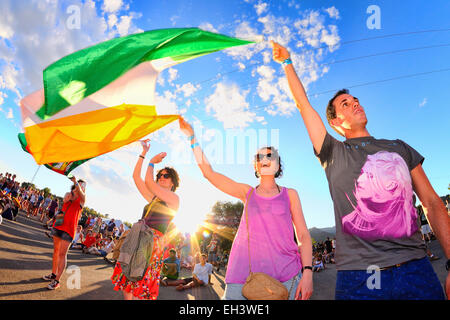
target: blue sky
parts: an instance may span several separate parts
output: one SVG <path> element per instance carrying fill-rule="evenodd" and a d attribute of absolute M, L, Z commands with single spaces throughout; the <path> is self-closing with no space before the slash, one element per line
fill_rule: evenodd
<path fill-rule="evenodd" d="M 450 29 L 448 18 L 450 5 L 448 1 L 300 1 L 138 1 L 115 0 L 93 1 L 32 2 L 2 1 L 0 23 L 0 172 L 15 172 L 22 181 L 30 181 L 38 168 L 33 159 L 21 150 L 17 138 L 22 129 L 18 102 L 24 96 L 40 88 L 43 68 L 67 54 L 110 38 L 153 29 L 179 27 L 195 27 L 247 39 L 257 39 L 263 35 L 265 42 L 208 55 L 161 72 L 157 87 L 159 113 L 180 113 L 194 125 L 215 169 L 237 181 L 257 185 L 250 160 L 265 135 L 274 137 L 269 143 L 277 145 L 284 165 L 284 175 L 278 184 L 298 189 L 308 227 L 328 227 L 334 225 L 333 208 L 324 172 L 312 152 L 312 147 L 300 116 L 289 95 L 281 67 L 271 60 L 271 51 L 266 40 L 273 39 L 288 47 L 298 72 L 307 89 L 311 102 L 326 123 L 325 106 L 335 90 L 346 87 L 359 98 L 368 116 L 368 130 L 375 138 L 402 139 L 425 156 L 424 169 L 437 193 L 445 196 L 450 180 L 448 165 L 448 130 L 450 122 L 450 71 L 434 72 L 450 68 Z M 139 145 L 133 144 L 90 161 L 72 172 L 88 181 L 87 205 L 105 214 L 131 222 L 138 220 L 145 202 L 138 193 L 131 178 L 133 168 L 140 150 Z M 150 136 L 152 142 L 151 155 L 165 150 L 169 154 L 164 163 L 175 167 L 181 175 L 180 195 L 182 204 L 180 225 L 195 220 L 207 213 L 217 200 L 234 200 L 212 187 L 203 177 L 191 158 L 189 145 L 174 123 Z M 48 186 L 53 193 L 63 195 L 70 185 L 69 179 L 41 167 L 34 181 L 41 188 Z M 226 138 L 230 133 L 257 137 L 256 145 L 250 141 L 243 147 L 227 143 Z M 377 5 L 380 11 L 380 29 L 369 29 L 367 22 L 374 12 L 366 13 L 369 5 Z M 67 28 L 69 6 L 77 7 L 81 15 L 79 28 Z M 342 139 L 327 125 L 329 132 L 338 139 Z M 381 81 L 406 76 L 397 80 Z"/>

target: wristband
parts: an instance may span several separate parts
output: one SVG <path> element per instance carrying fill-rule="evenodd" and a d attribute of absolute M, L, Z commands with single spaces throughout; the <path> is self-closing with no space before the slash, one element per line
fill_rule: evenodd
<path fill-rule="evenodd" d="M 145 157 L 141 155 L 139 155 L 140 158 L 145 159 Z"/>
<path fill-rule="evenodd" d="M 191 135 L 193 136 L 188 137 L 188 141 L 189 141 L 195 138 L 195 135 Z"/>
<path fill-rule="evenodd" d="M 149 166 L 152 166 L 154 169 L 154 164 L 150 162 L 149 161 Z"/>
<path fill-rule="evenodd" d="M 304 270 L 304 269 L 308 269 L 312 271 L 313 267 L 312 269 L 312 266 L 306 266 L 302 267 L 302 274 Z"/>
<path fill-rule="evenodd" d="M 283 68 L 290 64 L 292 64 L 292 60 L 289 58 L 288 58 L 281 63 L 283 67 Z"/>
<path fill-rule="evenodd" d="M 192 144 L 191 147 L 193 149 L 197 146 L 199 146 L 199 143 L 195 142 L 197 143 Z"/>

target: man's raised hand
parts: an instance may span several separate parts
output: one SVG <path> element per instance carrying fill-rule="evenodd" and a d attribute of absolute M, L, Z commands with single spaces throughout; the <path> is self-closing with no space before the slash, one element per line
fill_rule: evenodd
<path fill-rule="evenodd" d="M 273 60 L 279 63 L 281 63 L 287 59 L 290 58 L 290 55 L 286 48 L 277 43 L 272 40 L 270 42 L 271 46 L 272 44 L 273 54 Z"/>

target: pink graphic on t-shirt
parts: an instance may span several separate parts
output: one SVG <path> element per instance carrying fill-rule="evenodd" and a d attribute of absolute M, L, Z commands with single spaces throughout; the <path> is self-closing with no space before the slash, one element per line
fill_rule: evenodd
<path fill-rule="evenodd" d="M 342 218 L 343 231 L 367 240 L 409 237 L 419 229 L 416 222 L 417 216 L 417 212 L 412 202 L 413 194 L 410 172 L 403 158 L 398 154 L 385 151 L 381 151 L 373 155 L 369 155 L 366 162 L 361 170 L 361 174 L 356 182 L 354 194 L 357 202 L 356 206 L 352 212 Z"/>

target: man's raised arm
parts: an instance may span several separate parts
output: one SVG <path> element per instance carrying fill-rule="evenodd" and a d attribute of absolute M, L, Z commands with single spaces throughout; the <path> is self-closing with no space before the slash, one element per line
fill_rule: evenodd
<path fill-rule="evenodd" d="M 286 74 L 287 79 L 296 104 L 300 112 L 316 153 L 320 153 L 321 149 L 326 133 L 326 129 L 319 115 L 310 104 L 303 86 L 295 71 L 292 63 L 290 63 L 290 55 L 286 48 L 277 43 L 271 41 L 273 49 L 273 60 L 279 63 L 283 63 L 283 68 Z"/>

